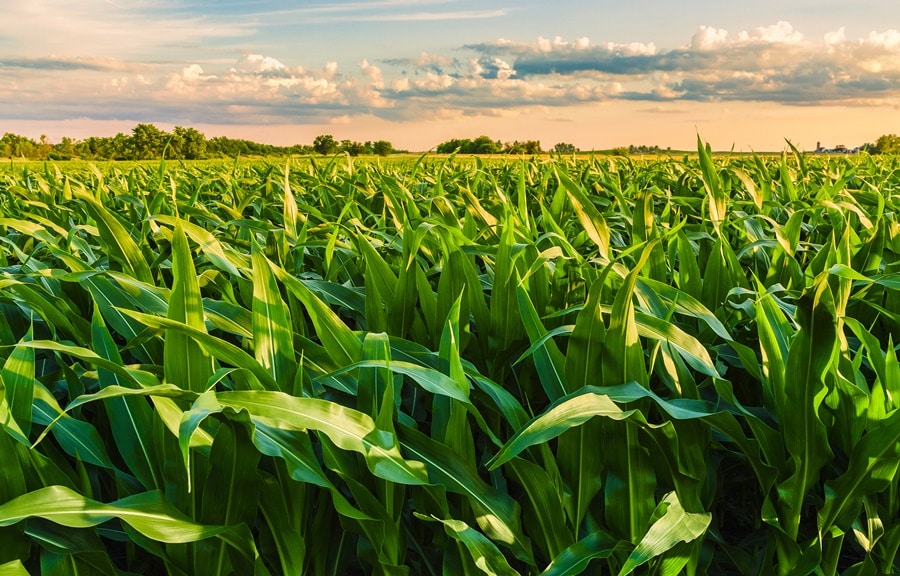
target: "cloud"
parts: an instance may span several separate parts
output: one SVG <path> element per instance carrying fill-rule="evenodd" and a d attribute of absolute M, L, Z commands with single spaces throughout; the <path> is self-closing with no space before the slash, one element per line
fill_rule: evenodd
<path fill-rule="evenodd" d="M 664 49 L 651 42 L 593 42 L 586 38 L 540 38 L 526 43 L 504 39 L 463 46 L 447 54 L 424 53 L 410 57 L 378 60 L 370 58 L 351 63 L 326 62 L 314 67 L 297 66 L 287 57 L 250 51 L 222 60 L 155 62 L 76 55 L 19 56 L 0 59 L 0 114 L 9 119 L 125 118 L 151 122 L 225 124 L 326 123 L 335 118 L 373 117 L 394 121 L 456 117 L 514 115 L 526 112 L 622 101 L 647 102 L 661 108 L 679 102 L 768 102 L 790 105 L 897 106 L 900 102 L 900 31 L 876 31 L 857 39 L 848 38 L 843 28 L 811 40 L 785 21 L 771 25 L 734 33 L 715 27 L 701 26 L 680 46 Z M 385 11 L 422 6 L 410 1 L 377 2 Z"/>
<path fill-rule="evenodd" d="M 767 101 L 798 105 L 826 103 L 896 103 L 900 97 L 900 32 L 893 30 L 875 32 L 856 40 L 847 39 L 843 28 L 826 34 L 821 41 L 809 40 L 789 23 L 782 22 L 732 34 L 723 29 L 702 25 L 685 45 L 674 49 L 660 50 L 652 43 L 592 43 L 584 39 L 573 41 L 540 38 L 532 42 L 495 41 L 465 47 L 481 55 L 477 62 L 484 68 L 492 59 L 503 58 L 515 72 L 513 77 L 533 82 L 550 76 L 572 84 L 588 85 L 593 81 L 618 81 L 625 86 L 618 98 L 634 100 Z"/>

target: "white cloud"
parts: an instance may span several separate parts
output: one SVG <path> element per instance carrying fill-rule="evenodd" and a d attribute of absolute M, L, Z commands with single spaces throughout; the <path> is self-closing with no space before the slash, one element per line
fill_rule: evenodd
<path fill-rule="evenodd" d="M 277 59 L 259 54 L 246 54 L 240 61 L 236 69 L 244 73 L 258 73 L 279 72 L 284 71 L 287 67 Z"/>
<path fill-rule="evenodd" d="M 867 45 L 878 46 L 888 49 L 896 49 L 900 48 L 900 32 L 894 29 L 890 29 L 884 32 L 878 32 L 874 31 L 869 34 L 863 43 Z"/>
<path fill-rule="evenodd" d="M 384 60 L 365 59 L 347 68 L 333 61 L 314 67 L 301 67 L 287 58 L 251 49 L 228 60 L 143 63 L 137 60 L 58 55 L 0 59 L 0 109 L 6 118 L 134 118 L 143 121 L 179 123 L 186 118 L 208 123 L 247 122 L 326 122 L 332 117 L 368 115 L 392 120 L 431 117 L 456 111 L 466 116 L 614 101 L 763 101 L 789 104 L 896 105 L 900 100 L 900 31 L 877 31 L 860 38 L 848 38 L 843 27 L 812 41 L 785 22 L 736 33 L 703 25 L 679 48 L 661 49 L 651 42 L 593 42 L 588 39 L 539 38 L 529 43 L 502 39 L 440 54 L 425 53 L 407 58 Z"/>
<path fill-rule="evenodd" d="M 723 29 L 718 29 L 713 27 L 701 26 L 692 38 L 690 45 L 691 48 L 699 50 L 712 50 L 722 46 L 727 42 L 728 31 Z"/>
<path fill-rule="evenodd" d="M 494 58 L 493 61 L 494 66 L 497 68 L 497 78 L 500 80 L 506 80 L 515 75 L 515 71 L 509 63 L 499 58 Z"/>
<path fill-rule="evenodd" d="M 381 89 L 384 85 L 384 79 L 380 67 L 370 64 L 365 58 L 360 65 L 361 72 L 371 81 L 373 87 Z"/>
<path fill-rule="evenodd" d="M 790 23 L 784 21 L 780 21 L 776 24 L 763 27 L 759 27 L 751 31 L 742 31 L 737 36 L 738 41 L 743 42 L 778 43 L 798 43 L 803 41 L 803 36 L 800 32 L 796 31 Z"/>
<path fill-rule="evenodd" d="M 826 33 L 824 37 L 824 41 L 826 45 L 830 46 L 839 45 L 845 41 L 845 27 L 840 27 L 839 29 Z"/>

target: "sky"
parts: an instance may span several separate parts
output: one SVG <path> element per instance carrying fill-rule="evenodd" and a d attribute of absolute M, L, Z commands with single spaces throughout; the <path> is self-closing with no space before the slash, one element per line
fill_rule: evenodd
<path fill-rule="evenodd" d="M 802 149 L 871 143 L 881 134 L 900 133 L 900 3 L 895 0 L 717 0 L 519 0 L 515 1 L 401 0 L 290 2 L 283 0 L 0 0 L 0 131 L 52 140 L 129 133 L 136 123 L 148 122 L 169 130 L 177 125 L 195 127 L 210 137 L 221 135 L 283 145 L 310 143 L 319 134 L 360 141 L 388 139 L 398 148 L 425 151 L 450 138 L 473 138 L 484 134 L 503 141 L 539 139 L 545 149 L 563 141 L 588 150 L 640 144 L 683 149 L 694 148 L 698 134 L 716 149 L 775 151 L 785 149 L 787 139 Z"/>

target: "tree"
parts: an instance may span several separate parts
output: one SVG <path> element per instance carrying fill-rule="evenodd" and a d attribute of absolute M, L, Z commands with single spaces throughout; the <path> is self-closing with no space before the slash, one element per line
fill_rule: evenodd
<path fill-rule="evenodd" d="M 120 132 L 108 140 L 104 157 L 116 160 L 123 160 L 135 158 L 135 153 L 133 147 L 133 143 L 134 139 Z"/>
<path fill-rule="evenodd" d="M 38 156 L 45 159 L 49 157 L 52 151 L 52 146 L 49 142 L 48 138 L 44 133 L 40 137 L 40 144 L 39 149 Z"/>
<path fill-rule="evenodd" d="M 559 154 L 569 154 L 577 152 L 577 148 L 572 144 L 563 142 L 559 142 L 554 146 L 553 151 Z"/>
<path fill-rule="evenodd" d="M 0 140 L 0 154 L 5 157 L 11 158 L 16 157 L 27 158 L 31 158 L 36 155 L 38 147 L 38 143 L 27 137 L 11 133 L 5 133 Z"/>
<path fill-rule="evenodd" d="M 205 158 L 207 149 L 207 143 L 205 135 L 193 128 L 186 128 L 179 126 L 175 126 L 172 138 L 172 148 L 175 153 L 174 157 L 191 160 Z"/>
<path fill-rule="evenodd" d="M 341 140 L 340 151 L 346 152 L 351 156 L 358 156 L 362 154 L 366 153 L 366 146 L 362 143 L 349 140 Z"/>
<path fill-rule="evenodd" d="M 335 153 L 338 148 L 338 144 L 332 135 L 329 134 L 325 135 L 320 135 L 315 138 L 313 144 L 313 149 L 318 153 L 324 155 L 330 155 Z"/>
<path fill-rule="evenodd" d="M 455 152 L 463 154 L 495 154 L 503 151 L 503 146 L 501 142 L 492 140 L 490 137 L 483 135 L 474 140 L 466 139 L 453 139 L 439 144 L 436 148 L 436 152 L 440 154 L 447 154 Z"/>
<path fill-rule="evenodd" d="M 152 124 L 139 124 L 134 127 L 131 138 L 133 158 L 138 160 L 143 159 L 153 159 L 161 157 L 167 138 L 167 134 Z"/>
<path fill-rule="evenodd" d="M 451 154 L 455 152 L 464 153 L 468 153 L 472 146 L 472 141 L 469 139 L 452 139 L 438 145 L 435 151 L 439 154 Z"/>
<path fill-rule="evenodd" d="M 521 142 L 517 141 L 506 144 L 503 149 L 503 153 L 514 154 L 540 154 L 542 151 L 539 141 L 535 140 Z"/>
<path fill-rule="evenodd" d="M 876 141 L 875 146 L 875 152 L 881 154 L 900 154 L 900 136 L 892 134 L 881 135 Z"/>
<path fill-rule="evenodd" d="M 481 154 L 493 154 L 501 152 L 502 148 L 502 145 L 500 141 L 494 141 L 488 136 L 483 135 L 476 138 L 472 143 L 472 150 L 466 153 Z"/>
<path fill-rule="evenodd" d="M 393 147 L 390 141 L 383 140 L 379 140 L 372 143 L 372 152 L 380 156 L 387 156 L 393 152 Z"/>

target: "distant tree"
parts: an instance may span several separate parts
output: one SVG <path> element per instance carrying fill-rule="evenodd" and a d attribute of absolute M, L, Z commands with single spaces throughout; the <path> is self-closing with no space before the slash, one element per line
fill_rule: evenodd
<path fill-rule="evenodd" d="M 516 141 L 504 144 L 502 152 L 510 154 L 540 154 L 542 151 L 539 141 L 533 140 L 522 142 Z"/>
<path fill-rule="evenodd" d="M 630 145 L 628 148 L 629 152 L 633 154 L 655 154 L 660 152 L 660 149 L 658 145 Z"/>
<path fill-rule="evenodd" d="M 47 135 L 43 134 L 40 137 L 40 144 L 38 152 L 38 158 L 48 158 L 51 153 L 53 149 L 52 145 L 49 142 Z"/>
<path fill-rule="evenodd" d="M 191 160 L 204 158 L 206 156 L 207 142 L 205 135 L 193 128 L 185 128 L 180 126 L 176 126 L 173 132 L 170 145 L 173 149 L 174 154 L 173 157 Z"/>
<path fill-rule="evenodd" d="M 376 154 L 380 156 L 388 156 L 393 151 L 393 147 L 390 141 L 382 140 L 378 140 L 371 144 L 372 153 Z"/>
<path fill-rule="evenodd" d="M 490 137 L 483 135 L 472 141 L 472 151 L 465 151 L 466 153 L 481 154 L 495 154 L 501 152 L 502 148 L 501 142 L 492 140 Z"/>
<path fill-rule="evenodd" d="M 51 151 L 46 156 L 40 155 L 51 160 L 69 160 L 78 155 L 77 146 L 77 142 L 73 139 L 69 137 L 63 137 L 59 143 L 51 147 Z"/>
<path fill-rule="evenodd" d="M 611 154 L 619 156 L 629 156 L 630 152 L 628 147 L 621 146 L 611 149 Z"/>
<path fill-rule="evenodd" d="M 438 145 L 435 151 L 439 154 L 451 154 L 455 152 L 466 153 L 470 153 L 469 151 L 472 147 L 472 141 L 469 139 L 452 139 Z"/>
<path fill-rule="evenodd" d="M 553 151 L 559 154 L 568 154 L 577 152 L 577 148 L 572 144 L 563 142 L 559 142 L 554 146 Z"/>
<path fill-rule="evenodd" d="M 0 155 L 10 158 L 18 157 L 19 158 L 33 158 L 37 155 L 38 143 L 27 137 L 11 133 L 5 133 L 0 140 Z"/>
<path fill-rule="evenodd" d="M 367 147 L 362 143 L 349 140 L 342 140 L 340 146 L 339 151 L 348 153 L 351 156 L 358 156 L 367 152 Z"/>
<path fill-rule="evenodd" d="M 76 155 L 84 159 L 96 159 L 100 158 L 101 146 L 104 138 L 96 137 L 92 136 L 76 143 Z"/>
<path fill-rule="evenodd" d="M 106 151 L 103 157 L 115 160 L 123 160 L 135 158 L 135 153 L 133 147 L 133 138 L 126 135 L 120 132 L 113 137 L 107 140 L 106 145 Z"/>
<path fill-rule="evenodd" d="M 474 140 L 466 139 L 453 139 L 439 144 L 436 148 L 436 152 L 440 154 L 447 154 L 455 152 L 463 154 L 495 154 L 504 151 L 501 141 L 493 141 L 490 137 L 483 135 Z"/>
<path fill-rule="evenodd" d="M 338 144 L 332 135 L 328 134 L 326 135 L 320 135 L 315 138 L 313 144 L 313 148 L 316 153 L 327 155 L 334 154 L 338 148 Z"/>
<path fill-rule="evenodd" d="M 876 141 L 875 146 L 875 153 L 882 154 L 900 154 L 900 136 L 892 134 L 881 135 Z"/>
<path fill-rule="evenodd" d="M 138 160 L 147 159 L 153 159 L 161 157 L 167 138 L 167 134 L 152 124 L 137 124 L 132 131 L 132 150 L 133 158 Z"/>
<path fill-rule="evenodd" d="M 69 137 L 65 136 L 61 138 L 61 142 L 55 146 L 56 150 L 61 154 L 68 157 L 72 157 L 76 155 L 76 141 Z"/>

